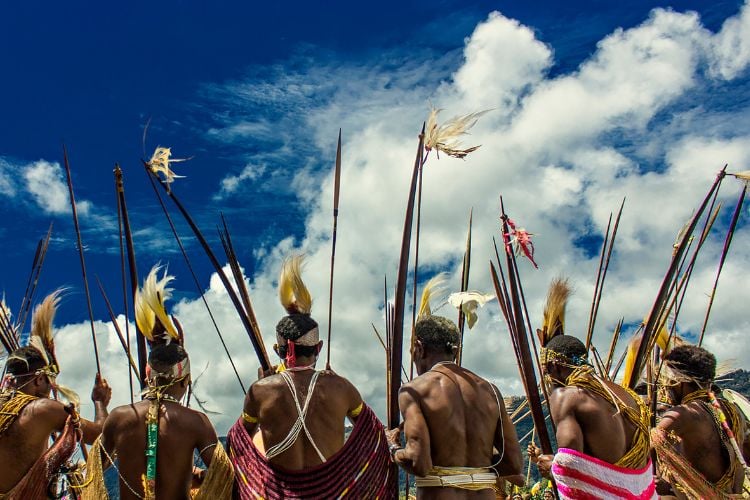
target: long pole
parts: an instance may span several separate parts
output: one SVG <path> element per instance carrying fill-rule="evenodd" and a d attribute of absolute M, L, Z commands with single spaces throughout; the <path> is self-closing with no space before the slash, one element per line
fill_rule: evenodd
<path fill-rule="evenodd" d="M 473 207 L 470 211 L 470 213 L 465 250 L 462 266 L 462 270 L 460 291 L 465 293 L 468 289 L 471 258 L 471 236 L 473 216 Z M 456 363 L 461 366 L 463 357 L 464 341 L 465 317 L 463 313 L 463 309 L 459 307 L 458 319 L 459 339 L 459 346 Z"/>
<path fill-rule="evenodd" d="M 199 228 L 195 223 L 190 215 L 171 189 L 169 189 L 168 185 L 154 174 L 147 163 L 143 162 L 147 173 L 150 179 L 156 179 L 160 185 L 181 213 L 201 245 L 223 284 L 236 310 L 252 344 L 262 369 L 264 372 L 269 370 L 271 366 L 269 362 L 268 357 L 255 335 L 255 331 L 249 319 L 239 298 L 222 267 Z"/>
<path fill-rule="evenodd" d="M 407 278 L 408 274 L 408 266 L 412 227 L 418 174 L 422 158 L 425 127 L 424 123 L 420 137 L 411 179 L 407 203 L 397 279 L 393 319 L 393 339 L 391 347 L 391 376 L 389 392 L 389 408 L 388 423 L 390 428 L 398 427 L 400 420 L 398 401 L 398 394 L 401 383 L 401 378 L 399 370 L 402 364 L 403 335 Z"/>
<path fill-rule="evenodd" d="M 332 348 L 331 343 L 332 319 L 333 292 L 335 255 L 337 236 L 337 223 L 339 208 L 340 185 L 341 169 L 341 128 L 339 132 L 335 166 L 334 181 L 333 229 L 332 234 L 332 243 L 330 273 L 329 298 L 328 319 L 327 354 L 326 370 L 330 370 L 331 367 L 330 362 Z"/>
<path fill-rule="evenodd" d="M 114 171 L 116 186 L 122 218 L 127 254 L 131 291 L 130 295 L 133 299 L 133 304 L 138 287 L 138 281 L 136 259 L 132 234 L 124 191 L 124 186 L 122 172 L 118 164 L 116 165 Z M 140 375 L 140 383 L 141 389 L 145 388 L 147 384 L 145 376 L 146 372 L 147 357 L 145 337 L 139 328 L 136 321 L 136 341 L 138 364 L 138 371 Z"/>
<path fill-rule="evenodd" d="M 745 184 L 739 198 L 726 236 L 713 286 L 701 331 L 699 339 L 698 346 L 702 345 L 712 306 L 714 301 L 719 279 L 732 241 L 734 232 L 738 223 L 747 190 L 747 184 Z"/>
<path fill-rule="evenodd" d="M 629 383 L 629 388 L 634 388 L 647 358 L 649 348 L 653 337 L 658 330 L 655 328 L 660 319 L 659 317 L 678 266 L 692 234 L 712 195 L 718 188 L 726 173 L 726 164 L 719 173 L 699 208 L 692 218 L 675 250 L 669 267 L 657 295 L 644 328 L 643 339 L 640 344 L 634 363 L 633 374 Z"/>
<path fill-rule="evenodd" d="M 73 218 L 77 241 L 78 249 L 85 292 L 90 323 L 91 334 L 94 351 L 97 373 L 101 377 L 101 370 L 99 358 L 97 341 L 95 332 L 93 312 L 91 302 L 90 292 L 88 284 L 82 239 L 78 220 L 77 211 L 74 195 L 71 173 L 66 147 L 63 145 L 64 162 L 71 205 Z"/>

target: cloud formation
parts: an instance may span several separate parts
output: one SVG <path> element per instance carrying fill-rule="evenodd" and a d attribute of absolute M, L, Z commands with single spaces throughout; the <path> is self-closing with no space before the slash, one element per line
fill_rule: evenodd
<path fill-rule="evenodd" d="M 245 150 L 246 168 L 217 180 L 219 197 L 241 195 L 244 182 L 263 182 L 275 176 L 278 187 L 294 193 L 305 212 L 301 239 L 285 238 L 256 250 L 258 261 L 248 282 L 267 346 L 274 344 L 273 327 L 283 312 L 276 297 L 275 283 L 283 256 L 296 249 L 308 254 L 304 278 L 315 299 L 313 314 L 326 332 L 333 178 L 330 172 L 338 127 L 343 126 L 344 153 L 334 296 L 332 362 L 335 370 L 350 378 L 380 414 L 384 414 L 385 358 L 369 324 L 382 325 L 384 274 L 393 290 L 408 183 L 419 131 L 430 100 L 448 115 L 493 108 L 472 131 L 471 142 L 484 145 L 464 161 L 432 157 L 425 166 L 419 283 L 443 270 L 457 289 L 469 209 L 474 208 L 474 252 L 470 288 L 491 291 L 486 265 L 492 256 L 491 237 L 498 234 L 498 197 L 502 194 L 509 214 L 534 234 L 540 271 L 521 261 L 521 272 L 532 318 L 540 318 L 547 285 L 558 274 L 569 276 L 576 290 L 568 309 L 569 334 L 584 332 L 598 259 L 598 247 L 609 215 L 628 197 L 594 338 L 599 347 L 608 345 L 611 330 L 620 317 L 635 324 L 648 312 L 671 255 L 672 241 L 724 163 L 743 171 L 750 160 L 750 127 L 740 119 L 738 127 L 706 127 L 702 125 L 741 116 L 746 110 L 727 107 L 737 86 L 746 84 L 750 50 L 750 10 L 746 4 L 714 34 L 705 28 L 696 14 L 655 9 L 635 28 L 614 31 L 599 42 L 595 52 L 574 71 L 551 78 L 547 74 L 554 62 L 553 50 L 538 40 L 531 28 L 492 12 L 467 39 L 461 62 L 451 65 L 452 58 L 424 59 L 401 55 L 400 64 L 384 61 L 343 64 L 313 61 L 302 71 L 277 67 L 245 81 L 209 85 L 207 106 L 217 103 L 238 110 L 206 133 L 215 140 L 234 147 L 254 136 L 270 142 L 269 151 Z M 184 325 L 195 368 L 209 365 L 198 391 L 209 407 L 223 412 L 212 418 L 222 433 L 239 414 L 243 397 L 200 301 L 181 300 L 172 309 Z M 743 310 L 750 258 L 747 233 L 738 230 L 714 305 L 706 344 L 724 359 L 734 357 L 746 367 L 750 352 L 735 343 L 750 324 Z M 505 325 L 492 302 L 479 311 L 479 324 L 466 334 L 465 364 L 498 384 L 504 393 L 522 392 Z M 700 331 L 728 216 L 724 214 L 698 262 L 677 330 L 690 337 Z M 215 274 L 205 294 L 247 384 L 254 378 L 257 361 Z M 87 387 L 79 381 L 93 378 L 89 352 L 65 341 L 61 331 L 62 382 Z M 106 376 L 116 381 L 117 402 L 124 402 L 125 361 L 102 324 Z M 732 206 L 740 187 L 736 181 L 726 179 L 719 199 Z M 713 103 L 695 98 L 718 88 L 727 100 Z M 72 325 L 70 337 L 83 338 L 84 325 Z M 454 310 L 447 307 L 437 312 L 453 318 Z M 248 120 L 262 107 L 262 120 Z"/>

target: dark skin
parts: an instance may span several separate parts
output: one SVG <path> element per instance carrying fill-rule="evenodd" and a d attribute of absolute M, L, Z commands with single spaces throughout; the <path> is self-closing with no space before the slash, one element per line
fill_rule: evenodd
<path fill-rule="evenodd" d="M 502 459 L 495 469 L 512 482 L 523 484 L 521 451 L 516 433 L 497 388 L 468 370 L 453 364 L 437 364 L 455 361 L 455 349 L 449 353 L 444 349 L 438 351 L 425 348 L 421 341 L 415 341 L 414 358 L 419 376 L 403 386 L 399 393 L 399 406 L 404 419 L 403 428 L 407 445 L 394 453 L 394 461 L 412 475 L 425 476 L 433 466 L 454 467 L 488 467 L 498 461 L 494 455 L 499 449 L 504 451 Z M 417 489 L 417 497 L 421 499 L 455 500 L 460 499 L 495 499 L 493 490 L 470 491 L 452 488 L 429 487 Z M 400 429 L 391 429 L 387 434 L 389 445 L 400 446 Z"/>
<path fill-rule="evenodd" d="M 616 410 L 611 402 L 582 388 L 564 386 L 556 382 L 549 396 L 551 417 L 556 425 L 556 436 L 558 447 L 572 449 L 612 464 L 620 460 L 629 449 L 637 428 L 625 420 L 622 414 L 615 415 Z M 541 474 L 546 478 L 551 478 L 552 455 L 541 455 L 541 450 L 532 443 L 528 448 L 528 453 L 531 460 L 536 463 Z M 548 362 L 544 368 L 544 372 L 559 381 L 563 381 L 573 372 L 572 368 Z M 606 385 L 616 396 L 633 409 L 638 410 L 637 403 L 626 390 L 614 382 L 605 381 Z M 637 468 L 645 467 L 647 458 Z"/>
<path fill-rule="evenodd" d="M 0 492 L 8 492 L 20 481 L 33 465 L 48 450 L 51 434 L 62 431 L 69 414 L 61 402 L 49 398 L 53 385 L 47 375 L 40 374 L 30 377 L 21 377 L 15 386 L 25 393 L 39 398 L 28 405 L 22 410 L 19 416 L 4 434 L 0 438 L 0 476 Z M 90 444 L 100 435 L 107 415 L 107 409 L 111 396 L 111 390 L 106 381 L 97 374 L 91 397 L 95 407 L 95 421 L 80 419 L 83 442 Z"/>
<path fill-rule="evenodd" d="M 162 400 L 159 416 L 159 432 L 158 436 L 156 498 L 181 499 L 189 500 L 191 487 L 199 486 L 204 472 L 193 468 L 193 450 L 199 450 L 204 463 L 210 466 L 218 439 L 214 429 L 206 415 L 172 401 Z M 146 417 L 151 401 L 145 400 L 137 403 L 121 406 L 113 410 L 105 424 L 102 437 L 102 444 L 109 457 L 119 457 L 118 469 L 120 474 L 120 499 L 140 499 L 129 488 L 132 488 L 142 497 L 143 491 L 141 478 L 146 468 Z M 165 393 L 178 400 L 184 396 L 189 384 L 188 378 L 169 388 Z"/>
<path fill-rule="evenodd" d="M 329 370 L 320 373 L 309 407 L 305 422 L 318 448 L 327 460 L 344 446 L 345 418 L 362 404 L 362 399 L 356 388 L 346 379 Z M 259 428 L 266 449 L 284 440 L 297 419 L 298 415 L 293 398 L 288 387 L 280 374 L 263 374 L 266 375 L 251 386 L 246 395 L 243 412 L 260 420 L 253 424 L 243 421 L 245 427 L 250 435 L 254 435 Z M 288 470 L 300 470 L 322 464 L 321 460 L 303 430 L 297 439 L 289 449 L 269 461 Z M 304 403 L 314 370 L 290 372 L 301 405 Z M 312 365 L 317 360 L 317 354 L 312 356 L 297 356 L 297 366 Z M 316 347 L 319 352 L 323 342 Z M 285 339 L 277 339 L 281 343 L 285 343 Z M 278 344 L 274 348 L 278 354 Z"/>
<path fill-rule="evenodd" d="M 679 403 L 665 412 L 657 427 L 667 432 L 672 432 L 683 440 L 676 446 L 678 452 L 689 461 L 691 465 L 711 483 L 719 481 L 730 465 L 730 457 L 721 440 L 719 432 L 711 414 L 697 401 L 681 404 L 682 399 L 687 395 L 700 389 L 697 384 L 682 382 L 668 388 L 672 400 Z M 665 479 L 659 478 L 657 482 L 658 492 L 663 495 L 673 495 L 677 498 L 687 498 L 676 488 L 671 488 Z M 743 420 L 742 429 L 732 429 L 746 460 L 750 457 L 747 443 L 745 439 L 745 425 Z M 729 493 L 741 493 L 744 476 L 740 466 L 735 476 L 733 490 Z"/>

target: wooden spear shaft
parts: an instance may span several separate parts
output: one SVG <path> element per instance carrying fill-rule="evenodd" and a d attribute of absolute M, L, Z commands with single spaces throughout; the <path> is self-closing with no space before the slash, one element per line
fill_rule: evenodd
<path fill-rule="evenodd" d="M 720 260 L 705 316 L 700 335 L 698 346 L 701 346 L 703 341 L 712 306 L 714 301 L 719 279 L 732 241 L 734 232 L 738 223 L 747 190 L 747 184 L 745 184 L 738 200 L 725 240 Z"/>
<path fill-rule="evenodd" d="M 419 170 L 422 160 L 425 127 L 424 123 L 421 134 L 420 132 L 418 147 L 414 164 L 407 203 L 397 279 L 393 320 L 393 338 L 391 348 L 391 375 L 389 397 L 389 410 L 388 421 L 390 429 L 398 427 L 400 420 L 400 415 L 398 403 L 398 394 L 401 383 L 399 368 L 402 364 L 403 334 L 408 266 L 417 181 Z"/>
<path fill-rule="evenodd" d="M 340 187 L 341 167 L 341 128 L 339 132 L 336 156 L 334 178 L 334 193 L 333 216 L 332 244 L 331 255 L 330 273 L 329 296 L 327 348 L 327 356 L 326 369 L 331 370 L 330 360 L 332 347 L 331 344 L 332 320 L 333 290 L 333 285 L 336 243 L 337 237 L 337 224 L 339 208 Z"/>
<path fill-rule="evenodd" d="M 470 211 L 465 251 L 463 260 L 460 291 L 464 292 L 468 290 L 471 256 L 471 235 L 473 216 L 473 207 Z M 460 367 L 462 363 L 464 344 L 465 317 L 463 313 L 463 309 L 459 307 L 458 319 L 459 339 L 459 345 L 456 362 Z"/>
<path fill-rule="evenodd" d="M 82 239 L 78 220 L 77 209 L 75 201 L 71 173 L 66 147 L 63 145 L 64 162 L 71 205 L 73 218 L 77 241 L 78 249 L 85 292 L 90 323 L 91 334 L 94 351 L 97 373 L 101 377 L 101 369 L 100 365 L 97 341 L 95 332 L 93 312 L 91 302 L 90 292 L 88 284 Z"/>
<path fill-rule="evenodd" d="M 124 186 L 122 172 L 118 164 L 114 171 L 115 179 L 121 213 L 125 239 L 129 272 L 132 302 L 134 303 L 135 296 L 138 289 L 138 281 L 136 259 L 130 223 L 124 191 Z M 138 371 L 140 375 L 139 382 L 142 390 L 148 385 L 145 377 L 147 360 L 146 342 L 145 337 L 138 326 L 136 321 L 136 344 L 138 363 Z"/>

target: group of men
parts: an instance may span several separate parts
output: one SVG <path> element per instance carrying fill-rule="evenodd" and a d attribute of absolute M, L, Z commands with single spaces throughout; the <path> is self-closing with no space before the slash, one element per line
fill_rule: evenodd
<path fill-rule="evenodd" d="M 112 393 L 106 381 L 97 375 L 91 397 L 97 410 L 93 422 L 78 417 L 74 408 L 50 398 L 59 370 L 37 346 L 22 347 L 8 356 L 0 399 L 0 499 L 44 499 L 61 489 L 59 471 L 69 459 L 76 441 L 92 444 L 84 477 L 67 477 L 69 495 L 95 499 L 106 498 L 102 470 L 112 466 L 119 476 L 120 499 L 255 498 L 391 498 L 398 478 L 396 465 L 415 477 L 418 499 L 491 499 L 502 495 L 505 482 L 523 486 L 521 446 L 498 387 L 456 363 L 460 332 L 452 320 L 429 314 L 416 321 L 413 354 L 418 376 L 401 387 L 398 402 L 404 420 L 401 428 L 386 430 L 347 378 L 315 367 L 322 345 L 315 320 L 311 316 L 311 298 L 300 277 L 300 260 L 286 261 L 280 281 L 280 298 L 288 314 L 277 325 L 275 350 L 282 362 L 255 382 L 247 392 L 242 415 L 228 433 L 227 454 L 206 415 L 180 404 L 191 383 L 189 359 L 176 332 L 168 342 L 153 342 L 146 375 L 149 385 L 142 401 L 106 411 Z M 549 409 L 556 429 L 557 453 L 545 456 L 531 443 L 527 452 L 542 474 L 552 479 L 560 498 L 655 498 L 659 496 L 726 498 L 743 493 L 744 461 L 737 453 L 747 451 L 745 420 L 735 406 L 720 397 L 714 383 L 716 361 L 710 353 L 696 346 L 677 346 L 666 355 L 663 391 L 671 406 L 663 412 L 656 430 L 650 430 L 650 412 L 639 395 L 599 376 L 587 360 L 587 348 L 575 336 L 557 335 L 542 347 L 541 364 L 549 389 Z M 168 333 L 171 326 L 156 307 L 151 330 Z M 198 453 L 208 469 L 194 468 L 194 453 Z M 652 454 L 658 458 L 658 475 L 653 476 Z M 345 419 L 355 425 L 345 440 Z M 49 447 L 50 435 L 58 435 L 53 447 Z"/>

